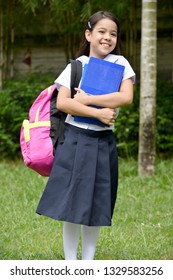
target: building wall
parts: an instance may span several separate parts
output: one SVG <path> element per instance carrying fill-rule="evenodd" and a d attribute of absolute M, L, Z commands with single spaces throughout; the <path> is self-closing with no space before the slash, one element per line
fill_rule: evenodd
<path fill-rule="evenodd" d="M 40 72 L 51 72 L 56 75 L 57 74 L 58 75 L 62 70 L 66 64 L 65 54 L 64 53 L 60 48 L 52 47 L 46 46 L 48 47 L 33 46 L 35 47 L 30 48 L 31 52 L 31 66 L 28 65 L 23 62 L 25 55 L 27 51 L 27 48 L 21 47 L 16 48 L 14 54 L 14 75 L 17 76 L 25 75 L 31 71 Z"/>
<path fill-rule="evenodd" d="M 16 47 L 14 53 L 14 76 L 18 76 L 25 75 L 31 71 L 42 72 L 52 72 L 56 77 L 63 70 L 66 64 L 66 60 L 65 55 L 63 51 L 60 47 L 38 46 L 33 46 L 31 49 L 31 66 L 29 66 L 23 62 L 24 57 L 27 50 L 27 47 Z M 157 47 L 157 62 L 158 76 L 162 76 L 164 78 L 168 79 L 172 79 L 173 67 L 173 38 L 158 38 Z M 140 71 L 140 41 L 137 44 L 137 55 L 136 66 L 131 62 L 132 66 L 139 77 Z"/>

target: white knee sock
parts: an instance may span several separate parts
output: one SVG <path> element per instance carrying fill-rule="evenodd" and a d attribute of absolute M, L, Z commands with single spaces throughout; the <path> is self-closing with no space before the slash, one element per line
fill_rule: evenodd
<path fill-rule="evenodd" d="M 83 226 L 82 235 L 82 259 L 85 260 L 92 260 L 94 259 L 95 249 L 96 251 L 96 246 L 98 238 L 100 227 L 98 226 L 93 226 L 87 227 L 89 226 Z"/>
<path fill-rule="evenodd" d="M 65 260 L 76 260 L 77 258 L 77 251 L 80 235 L 80 229 L 81 225 L 70 223 L 68 222 L 64 222 L 63 225 L 63 242 L 64 248 Z"/>

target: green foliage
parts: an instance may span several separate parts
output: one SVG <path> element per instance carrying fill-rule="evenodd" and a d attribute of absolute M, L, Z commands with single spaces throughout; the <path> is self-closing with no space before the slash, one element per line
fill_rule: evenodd
<path fill-rule="evenodd" d="M 169 81 L 159 79 L 157 83 L 157 96 L 156 119 L 156 148 L 157 154 L 164 153 L 166 157 L 173 153 L 173 124 L 172 103 L 173 84 Z M 140 96 L 138 87 L 136 86 L 134 96 L 134 101 L 132 105 L 121 108 L 118 118 L 115 124 L 115 134 L 117 141 L 118 150 L 120 156 L 136 156 L 138 151 L 139 123 L 139 100 Z"/>
<path fill-rule="evenodd" d="M 133 156 L 137 155 L 138 147 L 138 141 L 139 121 L 139 90 L 137 86 L 135 88 L 134 99 L 133 103 L 129 106 L 127 106 L 120 108 L 120 111 L 117 119 L 115 123 L 115 136 L 117 144 L 118 151 L 120 156 L 124 156 L 128 157 L 129 156 Z"/>
<path fill-rule="evenodd" d="M 20 155 L 19 136 L 21 126 L 24 119 L 28 118 L 28 112 L 31 105 L 37 96 L 44 88 L 53 83 L 55 77 L 50 77 L 50 75 L 41 75 L 39 78 L 37 74 L 32 74 L 25 80 L 14 80 L 6 81 L 4 88 L 0 93 L 1 94 L 0 103 L 0 148 L 1 158 L 6 157 L 13 158 Z M 115 123 L 115 134 L 119 155 L 120 157 L 137 156 L 138 148 L 139 115 L 139 89 L 137 85 L 135 88 L 134 101 L 132 105 L 123 107 L 120 110 L 119 115 Z M 163 153 L 167 156 L 173 152 L 173 117 L 171 109 L 172 105 L 172 99 L 173 85 L 171 82 L 158 80 L 157 89 L 157 117 L 156 121 L 157 127 L 156 139 L 157 153 Z"/>
<path fill-rule="evenodd" d="M 173 83 L 169 82 L 170 81 L 166 82 L 162 80 L 159 80 L 157 86 L 157 117 L 156 121 L 157 133 L 156 141 L 157 149 L 158 152 L 167 154 L 168 155 L 173 153 L 173 117 L 172 110 L 173 90 Z"/>
<path fill-rule="evenodd" d="M 0 150 L 1 158 L 6 157 L 13 158 L 19 155 L 20 149 L 19 139 L 20 133 L 20 128 L 24 119 L 28 118 L 28 112 L 31 105 L 36 98 L 40 92 L 42 90 L 49 85 L 53 83 L 54 79 L 53 77 L 49 77 L 49 75 L 39 77 L 34 75 L 34 73 L 24 80 L 14 80 L 6 81 L 4 85 L 4 89 L 0 93 L 1 96 L 0 101 Z"/>

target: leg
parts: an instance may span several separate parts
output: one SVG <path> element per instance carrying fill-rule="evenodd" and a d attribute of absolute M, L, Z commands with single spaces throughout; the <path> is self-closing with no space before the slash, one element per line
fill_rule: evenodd
<path fill-rule="evenodd" d="M 85 260 L 93 260 L 94 258 L 95 251 L 97 242 L 100 229 L 100 227 L 98 226 L 93 227 L 95 226 L 89 227 L 87 226 L 83 226 L 82 239 L 82 259 Z"/>
<path fill-rule="evenodd" d="M 67 222 L 64 222 L 63 227 L 63 242 L 64 248 L 65 260 L 76 260 L 77 258 L 77 249 L 79 241 L 80 235 L 80 225 Z"/>

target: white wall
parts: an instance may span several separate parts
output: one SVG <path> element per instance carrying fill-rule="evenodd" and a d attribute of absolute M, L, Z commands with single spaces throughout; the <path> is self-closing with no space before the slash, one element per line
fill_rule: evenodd
<path fill-rule="evenodd" d="M 62 70 L 66 64 L 65 54 L 64 54 L 62 50 L 58 48 L 48 47 L 32 47 L 31 50 L 31 67 L 24 63 L 23 62 L 24 57 L 27 50 L 27 48 L 20 48 L 20 47 L 14 50 L 14 75 L 19 75 L 27 74 L 27 72 L 31 71 L 44 72 L 48 72 L 50 71 L 58 75 Z"/>
<path fill-rule="evenodd" d="M 21 47 L 16 48 L 14 52 L 14 76 L 20 76 L 26 74 L 30 71 L 45 72 L 49 72 L 49 71 L 53 72 L 55 76 L 59 74 L 65 67 L 66 63 L 65 55 L 61 48 L 51 47 L 42 47 L 38 46 L 36 47 L 32 47 L 31 52 L 31 57 L 32 63 L 31 67 L 30 67 L 22 62 L 27 48 Z M 165 78 L 171 79 L 172 75 L 173 67 L 173 38 L 169 37 L 170 38 L 158 38 L 157 47 L 157 64 L 158 74 Z M 138 42 L 137 58 L 137 64 L 134 70 L 139 73 L 140 69 L 140 42 Z"/>

